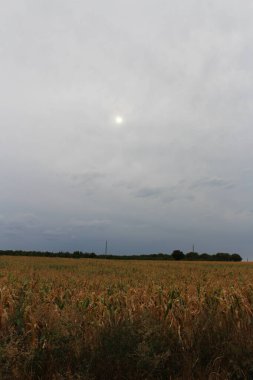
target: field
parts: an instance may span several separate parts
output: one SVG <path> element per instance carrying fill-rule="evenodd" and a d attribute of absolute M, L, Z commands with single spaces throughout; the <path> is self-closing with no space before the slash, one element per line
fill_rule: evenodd
<path fill-rule="evenodd" d="M 132 261 L 115 261 L 111 260 L 11 257 L 0 257 L 0 379 L 83 379 L 87 380 L 104 379 L 188 379 L 253 379 L 253 263 L 235 263 Z"/>

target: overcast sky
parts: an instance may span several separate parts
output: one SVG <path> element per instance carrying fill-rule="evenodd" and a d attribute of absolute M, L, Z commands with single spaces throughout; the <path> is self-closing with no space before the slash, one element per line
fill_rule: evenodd
<path fill-rule="evenodd" d="M 253 0 L 183 0 L 179 1 L 165 0 L 0 0 L 0 249 L 75 250 L 103 252 L 107 238 L 109 253 L 170 252 L 175 249 L 190 251 L 194 242 L 197 252 L 238 252 L 245 258 L 253 258 L 253 30 Z"/>

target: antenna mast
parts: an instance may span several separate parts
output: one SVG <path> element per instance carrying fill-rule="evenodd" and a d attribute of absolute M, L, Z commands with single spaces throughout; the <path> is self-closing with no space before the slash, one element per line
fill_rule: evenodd
<path fill-rule="evenodd" d="M 106 239 L 105 250 L 105 255 L 107 255 L 108 251 L 108 244 Z"/>

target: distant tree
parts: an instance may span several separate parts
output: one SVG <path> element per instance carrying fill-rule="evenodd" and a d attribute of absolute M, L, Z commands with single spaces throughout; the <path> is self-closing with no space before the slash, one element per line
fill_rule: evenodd
<path fill-rule="evenodd" d="M 185 255 L 185 258 L 188 260 L 198 260 L 199 258 L 199 254 L 196 252 L 191 252 L 193 251 L 189 252 Z"/>
<path fill-rule="evenodd" d="M 173 254 L 171 255 L 174 260 L 181 260 L 185 258 L 185 256 L 183 252 L 179 250 L 175 250 L 171 253 Z"/>
<path fill-rule="evenodd" d="M 214 260 L 221 261 L 231 261 L 231 255 L 229 253 L 225 253 L 219 252 L 215 255 L 214 256 Z"/>
<path fill-rule="evenodd" d="M 231 255 L 232 262 L 233 261 L 238 262 L 242 261 L 242 257 L 238 254 L 235 253 Z"/>
<path fill-rule="evenodd" d="M 199 259 L 201 260 L 208 261 L 212 259 L 212 255 L 211 257 L 210 255 L 206 253 L 203 253 L 199 255 Z"/>
<path fill-rule="evenodd" d="M 75 251 L 72 256 L 74 258 L 81 258 L 82 254 L 80 251 Z"/>
<path fill-rule="evenodd" d="M 216 254 L 210 255 L 206 253 L 199 254 L 195 252 L 188 252 L 185 256 L 182 251 L 178 250 L 174 250 L 171 255 L 162 253 L 146 254 L 119 255 L 98 255 L 92 251 L 92 253 L 79 251 L 75 251 L 74 253 L 66 252 L 52 252 L 46 251 L 42 252 L 38 251 L 6 250 L 0 250 L 0 256 L 4 255 L 11 256 L 27 256 L 56 257 L 73 258 L 77 259 L 82 258 L 112 259 L 123 260 L 188 260 L 216 261 L 232 261 L 237 262 L 242 261 L 242 257 L 236 253 L 233 254 L 220 252 Z"/>

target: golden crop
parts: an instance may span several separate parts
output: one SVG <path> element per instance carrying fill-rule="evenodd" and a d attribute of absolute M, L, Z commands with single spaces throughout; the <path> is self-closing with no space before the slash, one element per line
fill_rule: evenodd
<path fill-rule="evenodd" d="M 171 379 L 242 379 L 250 378 L 253 365 L 253 265 L 249 263 L 236 263 L 153 261 L 126 261 L 24 257 L 0 257 L 0 379 Z"/>

